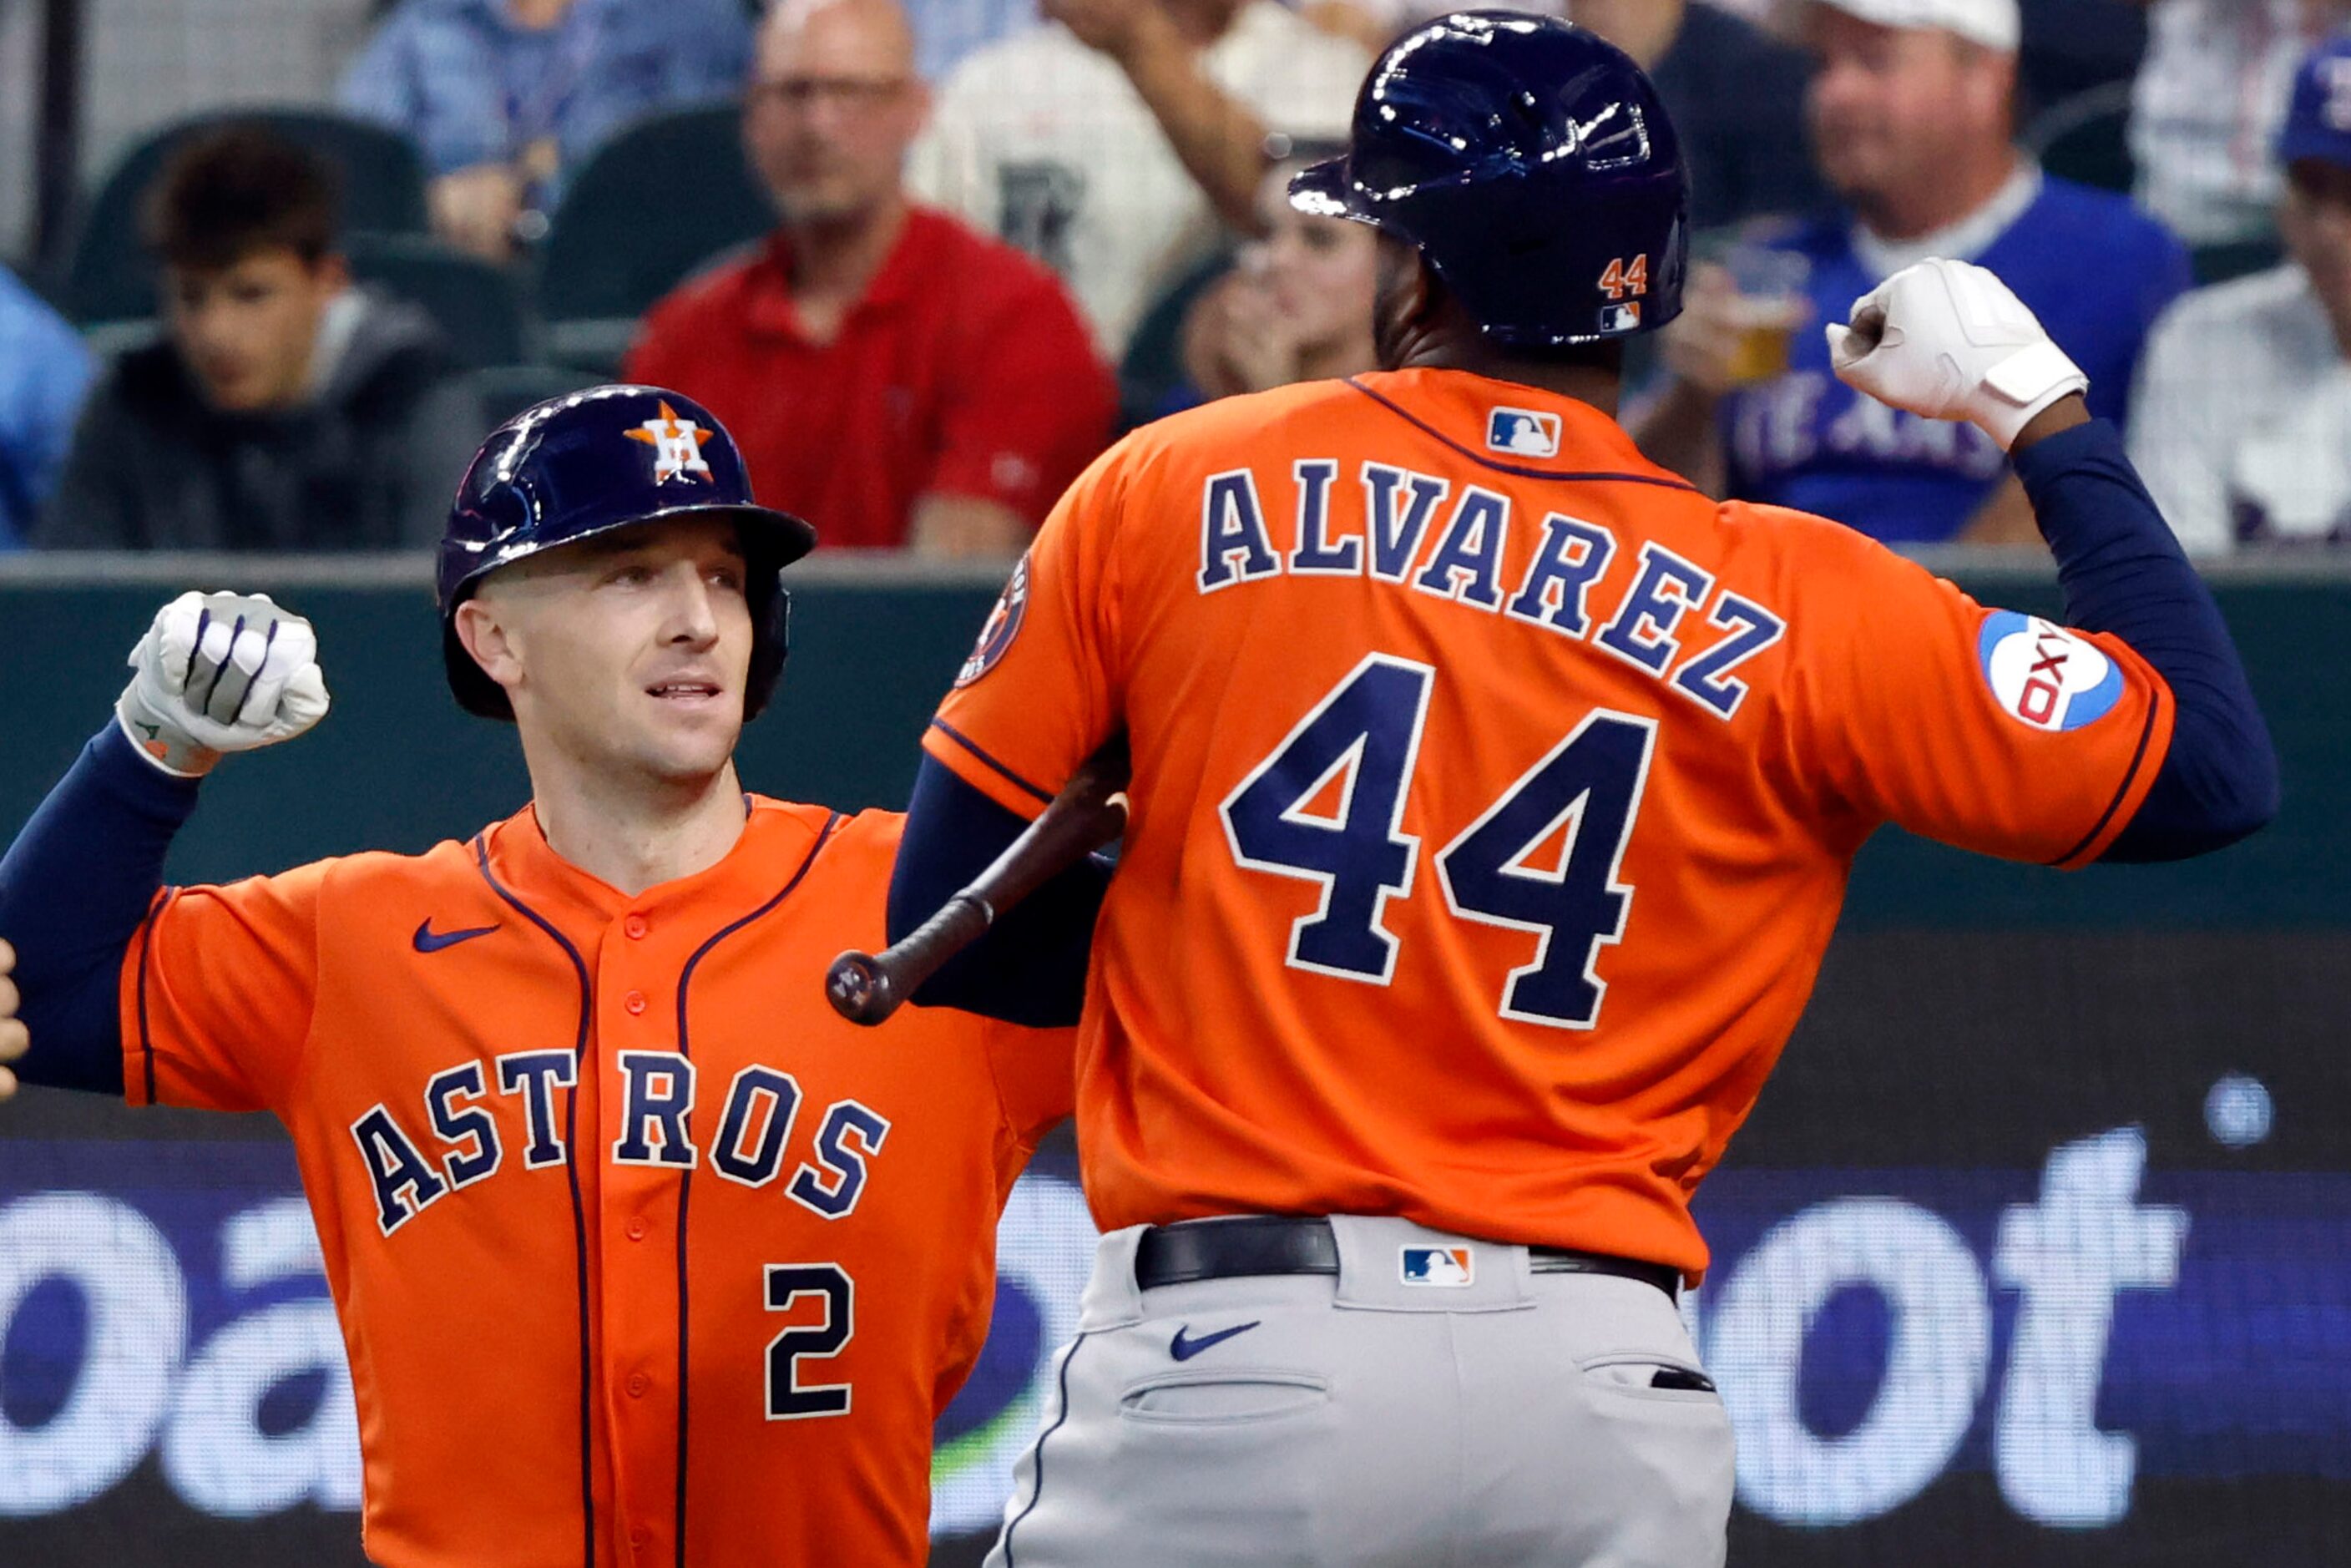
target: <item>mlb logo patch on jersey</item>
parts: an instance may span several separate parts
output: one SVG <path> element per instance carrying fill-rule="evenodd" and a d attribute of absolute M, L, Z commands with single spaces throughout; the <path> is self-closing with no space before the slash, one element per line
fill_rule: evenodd
<path fill-rule="evenodd" d="M 1408 1245 L 1401 1249 L 1401 1281 L 1404 1285 L 1445 1288 L 1468 1288 L 1473 1281 L 1473 1250 L 1467 1247 L 1447 1248 Z"/>
<path fill-rule="evenodd" d="M 2001 709 L 2021 722 L 2042 730 L 2061 731 L 2083 728 L 2113 709 L 2123 693 L 2122 670 L 2096 646 L 2069 630 L 2043 619 L 2003 611 L 1988 615 L 1979 637 L 1979 655 L 1988 685 Z"/>
<path fill-rule="evenodd" d="M 1562 421 L 1557 413 L 1499 406 L 1490 411 L 1486 443 L 1489 450 L 1514 455 L 1543 457 L 1556 457 L 1560 446 Z"/>

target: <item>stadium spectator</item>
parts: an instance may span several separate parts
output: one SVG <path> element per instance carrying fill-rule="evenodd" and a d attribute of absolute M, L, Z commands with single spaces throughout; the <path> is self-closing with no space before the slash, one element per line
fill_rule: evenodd
<path fill-rule="evenodd" d="M 5 267 L 0 267 L 0 551 L 20 548 L 57 481 L 78 413 L 94 372 L 90 357 L 71 327 Z"/>
<path fill-rule="evenodd" d="M 2131 456 L 2165 515 L 2190 552 L 2211 555 L 2251 541 L 2341 542 L 2351 540 L 2351 37 L 2340 37 L 2313 52 L 2299 73 L 2276 151 L 2287 178 L 2277 217 L 2290 260 L 2278 269 L 2200 290 L 2179 302 L 2158 325 L 2148 349 L 2130 434 Z"/>
<path fill-rule="evenodd" d="M 1107 441 L 1115 392 L 1073 305 L 1051 273 L 1011 247 L 908 200 L 901 180 L 906 150 L 925 118 L 926 90 L 913 70 L 914 41 L 897 0 L 784 0 L 762 26 L 743 120 L 747 150 L 782 216 L 778 229 L 756 253 L 691 279 L 651 311 L 625 368 L 630 379 L 675 387 L 705 402 L 737 436 L 759 499 L 810 518 L 830 547 L 901 547 L 944 554 L 1017 554 L 1055 497 Z"/>
<path fill-rule="evenodd" d="M 1767 313 L 1719 267 L 1697 271 L 1684 317 L 1665 333 L 1669 376 L 1633 423 L 1648 455 L 1722 494 L 1824 514 L 1887 541 L 2022 542 L 2039 538 L 2028 507 L 2001 453 L 1975 430 L 1897 413 L 1845 387 L 1831 372 L 1822 327 L 1896 270 L 1933 255 L 1976 261 L 2001 274 L 2089 376 L 2092 412 L 2120 423 L 2149 324 L 2189 283 L 2189 257 L 2177 241 L 2123 197 L 2047 177 L 2011 144 L 2017 16 L 2015 0 L 1813 0 L 1804 21 L 1819 62 L 1805 99 L 1814 146 L 1844 213 L 1754 235 L 1748 252 L 1788 265 L 1787 298 Z"/>
<path fill-rule="evenodd" d="M 1377 369 L 1371 325 L 1377 250 L 1374 229 L 1343 219 L 1300 213 L 1288 201 L 1289 178 L 1308 163 L 1341 150 L 1334 144 L 1301 147 L 1269 170 L 1260 185 L 1257 211 L 1263 235 L 1243 246 L 1237 267 L 1204 292 L 1187 316 L 1184 334 L 1185 382 L 1169 396 L 1161 412 L 1169 413 L 1204 401 L 1311 380 L 1348 376 Z"/>
<path fill-rule="evenodd" d="M 911 159 L 909 182 L 918 194 L 1012 242 L 1058 270 L 1080 299 L 1103 352 L 1115 359 L 1155 298 L 1217 242 L 1217 218 L 1247 234 L 1256 228 L 1254 203 L 1270 131 L 1319 139 L 1343 136 L 1369 57 L 1358 45 L 1318 29 L 1276 0 L 1041 0 L 1047 24 L 974 53 L 943 83 L 931 125 Z"/>
<path fill-rule="evenodd" d="M 2319 38 L 2351 20 L 2351 0 L 2137 0 L 2148 10 L 2149 45 L 2134 89 L 2129 143 L 2138 170 L 2138 200 L 2190 245 L 2199 248 L 2237 244 L 2269 235 L 2280 193 L 2278 170 L 2271 155 L 2295 67 Z"/>
<path fill-rule="evenodd" d="M 739 85 L 748 58 L 749 26 L 739 0 L 402 0 L 351 64 L 340 88 L 344 109 L 405 131 L 422 147 L 431 177 L 428 197 L 434 229 L 452 243 L 496 261 L 510 256 L 517 241 L 536 238 L 560 195 L 565 178 L 604 138 L 629 120 L 655 110 L 731 95 Z"/>
<path fill-rule="evenodd" d="M 126 353 L 98 386 L 76 429 L 63 479 L 32 539 L 38 548 L 293 550 L 396 548 L 436 541 L 447 509 L 446 474 L 458 470 L 476 436 L 476 406 L 445 344 L 422 310 L 353 287 L 336 246 L 334 176 L 319 158 L 258 128 L 230 128 L 186 145 L 173 157 L 148 198 L 147 240 L 162 264 L 165 339 Z"/>

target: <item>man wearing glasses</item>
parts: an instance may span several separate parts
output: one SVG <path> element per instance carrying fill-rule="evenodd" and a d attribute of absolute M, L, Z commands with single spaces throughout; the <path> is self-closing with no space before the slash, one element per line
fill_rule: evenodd
<path fill-rule="evenodd" d="M 904 155 L 928 114 L 929 94 L 914 71 L 914 35 L 896 0 L 784 0 L 763 23 L 743 116 L 747 153 L 774 199 L 781 224 L 763 246 L 688 281 L 651 311 L 625 367 L 628 378 L 655 377 L 703 402 L 736 434 L 762 503 L 818 519 L 831 548 L 910 548 L 937 554 L 1018 554 L 1051 502 L 1107 441 L 1115 391 L 1076 309 L 1052 274 L 1010 247 L 909 200 L 901 184 Z"/>

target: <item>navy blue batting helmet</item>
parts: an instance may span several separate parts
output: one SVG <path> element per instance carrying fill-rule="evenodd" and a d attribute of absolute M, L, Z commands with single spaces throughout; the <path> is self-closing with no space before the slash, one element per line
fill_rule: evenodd
<path fill-rule="evenodd" d="M 1679 315 L 1687 267 L 1688 187 L 1677 135 L 1653 84 L 1628 55 L 1587 30 L 1553 19 L 1483 10 L 1448 15 L 1405 35 L 1382 54 L 1359 93 L 1347 154 L 1301 172 L 1290 184 L 1291 204 L 1302 212 L 1369 223 L 1416 246 L 1491 340 L 1520 348 L 1595 342 L 1657 329 Z"/>
<path fill-rule="evenodd" d="M 778 573 L 815 546 L 816 531 L 800 518 L 754 504 L 747 472 L 732 439 L 707 409 L 677 392 L 643 385 L 604 385 L 539 402 L 491 433 L 461 481 L 439 551 L 437 587 L 447 679 L 461 706 L 484 717 L 512 718 L 507 694 L 468 654 L 455 632 L 455 611 L 490 571 L 538 552 L 639 523 L 684 517 L 721 517 L 737 522 L 750 567 L 747 586 L 755 628 L 744 715 L 754 717 L 771 695 L 788 653 L 788 598 Z"/>

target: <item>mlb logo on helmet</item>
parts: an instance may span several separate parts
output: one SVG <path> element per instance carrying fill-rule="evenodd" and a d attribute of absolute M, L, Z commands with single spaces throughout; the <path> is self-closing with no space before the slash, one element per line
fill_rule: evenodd
<path fill-rule="evenodd" d="M 2003 611 L 1988 615 L 1979 637 L 1979 654 L 1989 686 L 2001 709 L 2026 725 L 2043 730 L 2070 730 L 2084 727 L 2112 709 L 2123 692 L 2123 673 L 2105 653 L 2076 634 L 2046 620 Z"/>
<path fill-rule="evenodd" d="M 1562 422 L 1557 413 L 1508 407 L 1490 409 L 1486 444 L 1490 450 L 1516 455 L 1552 457 L 1558 454 Z"/>
<path fill-rule="evenodd" d="M 1627 332 L 1637 329 L 1641 324 L 1641 302 L 1635 300 L 1603 305 L 1599 316 L 1599 330 L 1604 333 Z"/>
<path fill-rule="evenodd" d="M 1401 1249 L 1401 1280 L 1405 1285 L 1446 1288 L 1468 1288 L 1473 1281 L 1473 1250 L 1465 1247 L 1406 1246 Z"/>

